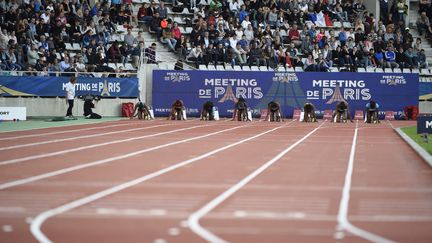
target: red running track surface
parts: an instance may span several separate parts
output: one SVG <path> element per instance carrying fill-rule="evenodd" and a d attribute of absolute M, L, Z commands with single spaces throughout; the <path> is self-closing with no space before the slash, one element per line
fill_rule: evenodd
<path fill-rule="evenodd" d="M 58 242 L 203 242 L 210 240 L 217 242 L 363 242 L 369 241 L 408 242 L 432 242 L 432 170 L 394 131 L 392 126 L 412 125 L 407 122 L 372 124 L 355 123 L 339 124 L 324 122 L 306 124 L 294 121 L 278 123 L 220 121 L 216 122 L 155 120 L 150 122 L 122 121 L 63 128 L 41 129 L 31 131 L 0 133 L 0 242 L 36 242 L 43 239 Z M 348 189 L 349 201 L 343 193 L 344 188 Z M 340 210 L 346 206 L 347 211 Z"/>

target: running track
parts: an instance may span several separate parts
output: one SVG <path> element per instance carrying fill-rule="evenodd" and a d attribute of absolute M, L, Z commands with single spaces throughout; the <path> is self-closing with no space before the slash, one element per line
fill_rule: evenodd
<path fill-rule="evenodd" d="M 321 121 L 317 124 L 306 124 L 295 121 L 271 123 L 257 121 L 245 123 L 229 121 L 207 122 L 193 120 L 182 122 L 157 120 L 148 122 L 134 121 L 120 121 L 25 131 L 0 133 L 0 242 L 149 242 L 153 243 L 176 242 L 248 242 L 432 242 L 432 169 L 425 164 L 418 155 L 400 139 L 392 127 L 412 125 L 408 122 L 396 122 L 373 125 L 360 123 L 336 124 Z"/>

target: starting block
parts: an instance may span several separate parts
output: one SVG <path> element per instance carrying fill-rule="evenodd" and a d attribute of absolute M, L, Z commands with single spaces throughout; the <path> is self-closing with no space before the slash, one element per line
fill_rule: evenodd
<path fill-rule="evenodd" d="M 304 115 L 305 115 L 304 111 L 301 111 L 299 121 L 302 122 L 304 121 Z"/>
<path fill-rule="evenodd" d="M 182 110 L 183 114 L 184 121 L 185 120 L 187 120 L 186 111 L 187 110 Z"/>
<path fill-rule="evenodd" d="M 154 119 L 154 112 L 152 108 L 153 107 L 149 107 L 149 112 L 151 119 Z"/>
<path fill-rule="evenodd" d="M 355 113 L 354 120 L 364 120 L 364 115 L 363 110 L 356 110 Z"/>
<path fill-rule="evenodd" d="M 302 111 L 299 109 L 294 109 L 293 114 L 293 119 L 298 119 L 300 121 L 302 114 L 301 115 Z"/>
<path fill-rule="evenodd" d="M 394 112 L 395 111 L 386 111 L 385 114 L 385 120 L 393 120 L 395 119 Z"/>
<path fill-rule="evenodd" d="M 323 119 L 331 120 L 333 115 L 331 110 L 325 110 L 324 112 Z"/>
<path fill-rule="evenodd" d="M 249 121 L 252 121 L 252 112 L 248 109 L 247 113 L 247 117 Z"/>
<path fill-rule="evenodd" d="M 212 108 L 214 120 L 220 120 L 219 114 L 218 107 L 213 106 L 215 107 Z"/>
<path fill-rule="evenodd" d="M 268 114 L 268 110 L 266 109 L 262 109 L 260 112 L 260 118 L 261 120 L 265 120 L 265 118 L 266 118 Z"/>

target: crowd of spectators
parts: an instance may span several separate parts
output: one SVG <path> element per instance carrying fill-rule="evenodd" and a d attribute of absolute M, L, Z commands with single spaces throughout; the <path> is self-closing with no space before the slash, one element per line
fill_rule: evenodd
<path fill-rule="evenodd" d="M 194 29 L 187 35 L 181 33 L 176 22 L 167 16 L 166 7 L 162 5 L 158 8 L 155 2 L 141 5 L 137 18 L 140 22 L 149 27 L 150 32 L 154 32 L 160 42 L 167 44 L 172 51 L 178 53 L 180 59 L 195 63 L 196 67 L 201 64 L 210 65 L 263 65 L 274 68 L 281 67 L 301 67 L 310 71 L 325 71 L 334 66 L 354 71 L 359 67 L 392 68 L 428 68 L 423 45 L 420 38 L 413 39 L 406 18 L 408 7 L 405 0 L 395 0 L 390 7 L 388 0 L 379 0 L 381 14 L 379 18 L 368 12 L 362 0 L 211 0 L 204 2 L 197 0 L 173 0 L 173 12 L 182 12 L 185 7 L 194 13 L 186 22 Z M 420 6 L 421 12 L 432 13 L 428 0 L 422 0 Z M 426 25 L 417 25 L 430 35 L 431 29 L 428 21 Z"/>
<path fill-rule="evenodd" d="M 114 0 L 98 2 L 91 6 L 87 0 L 23 0 L 20 4 L 15 0 L 0 0 L 0 70 L 24 70 L 47 74 L 55 72 L 95 72 L 102 71 L 123 72 L 119 67 L 115 70 L 106 64 L 110 62 L 126 64 L 130 62 L 134 67 L 138 66 L 141 53 L 145 52 L 147 62 L 156 63 L 156 43 L 146 43 L 141 31 L 135 36 L 131 29 L 138 26 L 154 34 L 159 42 L 178 55 L 180 60 L 190 61 L 196 65 L 261 65 L 274 68 L 283 67 L 301 67 L 310 71 L 324 71 L 333 66 L 354 70 L 359 67 L 424 68 L 428 66 L 420 37 L 414 40 L 407 25 L 407 6 L 405 0 L 395 0 L 390 7 L 387 0 L 379 0 L 381 16 L 379 18 L 368 12 L 362 0 L 206 0 L 167 0 L 173 12 L 181 13 L 186 8 L 193 14 L 184 20 L 193 30 L 189 33 L 183 33 L 178 23 L 171 18 L 164 1 L 144 3 L 136 12 L 132 11 L 132 0 Z M 431 7 L 428 0 L 421 0 L 419 6 L 420 17 L 417 22 L 418 31 L 429 39 L 432 35 L 432 29 L 430 25 Z M 112 41 L 120 31 L 117 26 L 126 26 L 123 39 Z M 70 52 L 67 47 L 71 44 L 79 44 L 77 53 Z"/>
<path fill-rule="evenodd" d="M 123 39 L 113 42 L 113 35 L 118 34 L 117 25 L 130 27 L 136 24 L 136 18 L 131 9 L 131 1 L 116 0 L 96 2 L 92 7 L 87 0 L 22 0 L 19 5 L 17 0 L 0 0 L 0 70 L 19 71 L 27 71 L 26 75 L 45 75 L 57 72 L 125 72 L 124 68 L 127 63 L 131 62 L 134 67 L 138 66 L 139 57 L 144 50 L 144 39 L 141 32 L 135 37 L 131 32 L 131 28 L 128 27 Z M 106 64 L 110 62 L 122 63 L 124 66 L 113 68 Z M 78 45 L 78 49 L 66 48 L 74 44 Z"/>

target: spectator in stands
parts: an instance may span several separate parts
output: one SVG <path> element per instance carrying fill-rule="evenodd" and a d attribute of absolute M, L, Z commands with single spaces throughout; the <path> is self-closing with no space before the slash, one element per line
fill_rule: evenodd
<path fill-rule="evenodd" d="M 418 65 L 417 59 L 417 55 L 414 51 L 412 47 L 411 46 L 405 51 L 404 55 L 405 53 L 406 60 L 409 68 L 416 68 Z"/>
<path fill-rule="evenodd" d="M 150 64 L 157 64 L 156 59 L 156 43 L 152 43 L 151 46 L 145 49 L 145 56 L 147 59 L 147 63 Z"/>
<path fill-rule="evenodd" d="M 162 30 L 161 27 L 161 23 L 162 17 L 161 19 L 158 12 L 155 12 L 152 19 L 150 23 L 150 30 L 156 33 L 156 36 L 159 41 L 160 39 Z"/>
<path fill-rule="evenodd" d="M 131 48 L 134 43 L 135 39 L 134 35 L 132 33 L 132 28 L 130 27 L 127 28 L 127 33 L 124 37 L 124 40 L 125 44 L 129 47 L 127 48 Z"/>
<path fill-rule="evenodd" d="M 417 58 L 418 64 L 418 68 L 426 68 L 427 70 L 428 66 L 428 63 L 426 58 L 425 51 L 424 49 L 421 49 L 419 53 L 418 51 Z"/>
<path fill-rule="evenodd" d="M 119 46 L 119 44 L 116 40 L 110 47 L 108 50 L 107 57 L 109 61 L 116 62 L 116 63 L 121 61 L 121 52 Z M 96 52 L 99 53 L 101 52 Z"/>
<path fill-rule="evenodd" d="M 181 60 L 185 60 L 188 54 L 188 51 L 190 47 L 190 43 L 188 39 L 185 35 L 182 35 L 179 42 L 177 42 L 177 49 L 180 49 L 178 53 L 179 53 L 179 57 Z"/>
<path fill-rule="evenodd" d="M 187 55 L 187 60 L 194 62 L 195 62 L 195 67 L 198 68 L 200 64 L 204 63 L 203 57 L 203 53 L 201 48 L 202 47 L 198 45 L 198 46 L 193 47 L 190 52 L 188 56 Z"/>
<path fill-rule="evenodd" d="M 398 68 L 399 66 L 396 61 L 396 55 L 394 51 L 392 46 L 389 46 L 386 51 L 385 54 L 386 67 L 391 68 Z"/>
<path fill-rule="evenodd" d="M 408 65 L 406 61 L 406 57 L 404 53 L 404 50 L 402 46 L 400 46 L 397 51 L 396 54 L 396 63 L 402 68 L 407 67 Z"/>
<path fill-rule="evenodd" d="M 165 3 L 162 1 L 160 1 L 160 5 L 157 9 L 157 11 L 159 14 L 159 15 L 162 19 L 166 19 L 168 16 L 168 12 L 166 6 L 165 8 Z"/>
<path fill-rule="evenodd" d="M 429 19 L 426 13 L 427 12 L 422 12 L 418 19 L 416 23 L 418 31 L 420 36 L 424 33 L 426 33 L 425 36 L 427 37 L 431 35 L 431 28 Z"/>
<path fill-rule="evenodd" d="M 37 45 L 33 44 L 32 43 L 31 48 L 27 53 L 28 64 L 32 66 L 34 66 L 39 58 L 38 52 L 37 51 L 36 46 Z"/>
<path fill-rule="evenodd" d="M 161 43 L 165 44 L 169 44 L 168 45 L 169 48 L 172 52 L 177 53 L 175 48 L 177 41 L 173 36 L 172 29 L 172 28 L 171 24 L 168 24 L 168 25 L 166 28 L 162 29 L 162 34 Z"/>
<path fill-rule="evenodd" d="M 152 8 L 150 8 L 150 4 L 149 3 L 145 3 L 139 8 L 137 16 L 138 20 L 138 21 L 140 24 L 140 26 L 142 26 L 141 23 L 147 25 L 149 24 L 152 19 L 153 15 Z"/>

